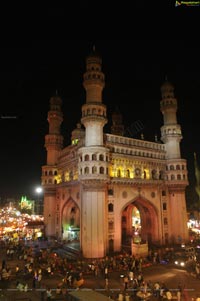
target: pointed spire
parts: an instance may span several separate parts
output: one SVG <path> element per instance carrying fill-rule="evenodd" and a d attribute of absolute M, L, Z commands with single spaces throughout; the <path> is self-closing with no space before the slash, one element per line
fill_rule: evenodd
<path fill-rule="evenodd" d="M 155 136 L 155 142 L 158 142 L 158 138 L 156 133 Z"/>
<path fill-rule="evenodd" d="M 168 80 L 167 73 L 165 76 L 165 80 L 167 83 Z"/>
<path fill-rule="evenodd" d="M 95 46 L 94 44 L 93 46 L 93 52 L 95 52 L 96 51 Z"/>

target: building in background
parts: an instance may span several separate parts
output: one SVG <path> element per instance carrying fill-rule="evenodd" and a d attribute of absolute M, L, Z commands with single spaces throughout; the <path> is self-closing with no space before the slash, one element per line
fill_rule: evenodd
<path fill-rule="evenodd" d="M 19 202 L 19 210 L 24 213 L 34 214 L 35 210 L 35 201 L 33 200 L 29 200 L 26 196 L 22 196 Z"/>
<path fill-rule="evenodd" d="M 170 243 L 188 242 L 187 216 L 185 194 L 185 189 L 188 184 L 187 169 L 187 161 L 181 157 L 180 144 L 182 137 L 181 127 L 177 121 L 177 101 L 175 97 L 173 85 L 166 80 L 161 87 L 161 94 L 160 109 L 163 115 L 163 125 L 161 129 L 161 142 L 145 141 L 143 135 L 140 140 L 126 137 L 120 111 L 113 112 L 112 119 L 111 133 L 104 133 L 104 127 L 107 122 L 107 106 L 103 103 L 102 94 L 105 83 L 101 57 L 94 50 L 86 59 L 86 71 L 83 76 L 83 85 L 86 92 L 86 99 L 82 107 L 82 116 L 81 120 L 71 134 L 71 145 L 63 146 L 63 139 L 60 128 L 63 121 L 62 100 L 57 94 L 50 99 L 50 109 L 48 113 L 49 132 L 45 137 L 45 145 L 47 153 L 47 162 L 42 168 L 42 185 L 44 192 L 44 214 L 45 232 L 47 236 L 67 240 L 75 239 L 80 241 L 80 248 L 84 257 L 89 258 L 100 258 L 112 252 L 121 251 L 122 245 L 133 240 L 137 243 L 146 242 L 150 244 L 166 245 Z"/>

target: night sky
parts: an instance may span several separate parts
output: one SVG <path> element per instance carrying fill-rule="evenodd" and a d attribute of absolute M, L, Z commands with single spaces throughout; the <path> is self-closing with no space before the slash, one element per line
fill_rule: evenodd
<path fill-rule="evenodd" d="M 193 192 L 195 183 L 193 161 L 193 153 L 196 152 L 200 162 L 200 111 L 199 107 L 200 95 L 200 50 L 196 44 L 182 40 L 93 40 L 89 41 L 81 40 L 32 40 L 21 46 L 15 45 L 1 46 L 0 67 L 0 86 L 1 90 L 0 129 L 1 140 L 0 145 L 0 198 L 11 197 L 19 198 L 22 194 L 34 199 L 36 186 L 40 184 L 41 168 L 46 162 L 46 151 L 44 147 L 44 138 L 48 131 L 47 115 L 49 108 L 49 98 L 57 92 L 63 100 L 63 107 L 64 121 L 62 125 L 62 131 L 65 141 L 65 146 L 70 143 L 71 132 L 76 126 L 81 117 L 81 107 L 85 100 L 85 91 L 82 85 L 83 74 L 85 70 L 85 58 L 91 52 L 93 44 L 102 57 L 102 69 L 105 74 L 105 88 L 103 94 L 103 101 L 107 106 L 108 119 L 117 105 L 123 115 L 124 125 L 128 132 L 134 122 L 139 122 L 143 125 L 141 132 L 133 133 L 133 138 L 137 138 L 143 133 L 146 140 L 154 141 L 155 133 L 160 139 L 160 128 L 164 122 L 160 110 L 160 103 L 161 97 L 160 88 L 166 76 L 175 86 L 175 93 L 178 103 L 177 119 L 182 129 L 183 139 L 181 143 L 181 149 L 182 157 L 188 160 L 188 168 L 190 185 L 189 189 Z M 110 132 L 110 121 L 105 127 L 105 132 Z"/>

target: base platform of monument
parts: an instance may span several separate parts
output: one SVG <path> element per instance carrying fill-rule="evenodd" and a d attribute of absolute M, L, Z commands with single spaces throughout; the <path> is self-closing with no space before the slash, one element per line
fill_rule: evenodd
<path fill-rule="evenodd" d="M 134 243 L 133 241 L 132 246 L 132 255 L 134 255 L 136 257 L 146 257 L 148 254 L 148 243 Z"/>

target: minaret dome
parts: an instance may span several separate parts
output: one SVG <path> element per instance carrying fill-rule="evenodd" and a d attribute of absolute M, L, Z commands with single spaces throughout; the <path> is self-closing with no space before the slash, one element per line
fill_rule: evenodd
<path fill-rule="evenodd" d="M 161 91 L 162 99 L 167 98 L 173 98 L 174 96 L 174 87 L 172 83 L 170 83 L 167 79 L 162 85 L 161 87 Z"/>

